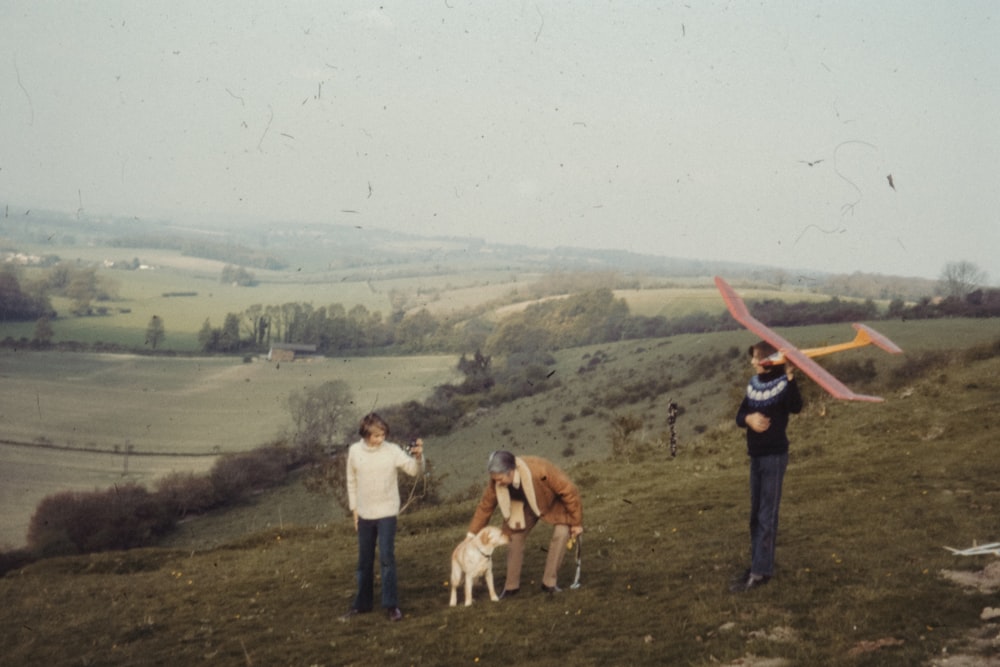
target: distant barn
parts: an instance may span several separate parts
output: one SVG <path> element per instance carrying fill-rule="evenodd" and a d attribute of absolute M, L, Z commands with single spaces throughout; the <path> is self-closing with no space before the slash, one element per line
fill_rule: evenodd
<path fill-rule="evenodd" d="M 318 357 L 316 345 L 298 344 L 274 343 L 270 347 L 267 357 L 267 361 L 282 362 L 290 362 L 299 359 L 314 359 Z"/>

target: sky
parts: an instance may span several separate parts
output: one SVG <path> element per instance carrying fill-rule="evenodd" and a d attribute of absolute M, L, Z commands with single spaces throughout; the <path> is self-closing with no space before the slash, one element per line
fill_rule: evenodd
<path fill-rule="evenodd" d="M 0 206 L 52 209 L 88 216 L 156 218 L 192 224 L 344 224 L 542 247 L 569 246 L 836 272 L 864 272 L 937 278 L 947 262 L 970 261 L 1000 286 L 1000 6 L 992 0 L 915 3 L 910 0 L 791 0 L 771 2 L 483 0 L 289 1 L 205 0 L 0 0 Z"/>

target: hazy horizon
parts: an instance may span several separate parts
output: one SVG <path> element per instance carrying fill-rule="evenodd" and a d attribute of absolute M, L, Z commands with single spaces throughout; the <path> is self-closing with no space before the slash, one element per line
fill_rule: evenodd
<path fill-rule="evenodd" d="M 739 4 L 511 2 L 485 5 L 457 0 L 406 3 L 300 2 L 288 4 L 184 1 L 49 3 L 9 0 L 0 7 L 0 19 L 11 28 L 0 76 L 0 204 L 23 204 L 88 215 L 155 218 L 193 225 L 215 222 L 332 223 L 535 247 L 617 249 L 658 256 L 771 265 L 838 273 L 866 272 L 936 279 L 947 262 L 968 260 L 987 272 L 991 285 L 1000 280 L 1000 194 L 994 183 L 1000 155 L 1000 64 L 994 3 L 967 1 L 916 8 L 911 3 L 801 2 L 748 7 Z"/>

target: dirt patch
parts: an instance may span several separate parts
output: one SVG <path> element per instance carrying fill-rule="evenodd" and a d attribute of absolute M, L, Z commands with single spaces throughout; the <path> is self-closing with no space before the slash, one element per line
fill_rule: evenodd
<path fill-rule="evenodd" d="M 988 594 L 1000 591 L 1000 561 L 995 561 L 980 571 L 976 572 L 953 570 L 942 570 L 941 575 L 947 579 L 964 587 L 973 588 L 979 592 Z"/>
<path fill-rule="evenodd" d="M 967 637 L 968 642 L 961 653 L 954 655 L 944 655 L 929 662 L 930 667 L 1000 667 L 1000 626 L 997 622 L 1000 616 L 994 608 L 986 607 L 980 615 L 981 625 L 971 630 Z M 1000 591 L 1000 561 L 995 561 L 979 571 L 941 570 L 941 576 L 972 591 L 988 594 Z"/>

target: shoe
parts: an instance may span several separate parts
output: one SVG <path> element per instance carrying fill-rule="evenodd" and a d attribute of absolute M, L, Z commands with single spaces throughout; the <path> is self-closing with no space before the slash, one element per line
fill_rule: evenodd
<path fill-rule="evenodd" d="M 770 580 L 772 576 L 762 575 L 757 575 L 750 572 L 743 581 L 739 581 L 730 586 L 730 592 L 745 592 L 766 585 Z"/>
<path fill-rule="evenodd" d="M 355 608 L 351 608 L 347 613 L 343 614 L 340 618 L 341 622 L 346 622 L 350 621 L 353 617 L 365 612 Z"/>
<path fill-rule="evenodd" d="M 519 593 L 519 589 L 507 589 L 505 588 L 498 597 L 500 600 L 512 598 Z"/>
<path fill-rule="evenodd" d="M 388 619 L 393 622 L 402 620 L 403 616 L 402 611 L 398 607 L 394 607 L 389 609 L 387 613 Z"/>
<path fill-rule="evenodd" d="M 746 569 L 741 570 L 738 574 L 734 575 L 730 581 L 731 584 L 741 583 L 745 583 L 753 571 L 749 568 L 744 568 Z"/>
<path fill-rule="evenodd" d="M 550 587 L 543 584 L 541 586 L 541 590 L 546 593 L 551 594 L 562 592 L 562 589 L 555 585 Z"/>

